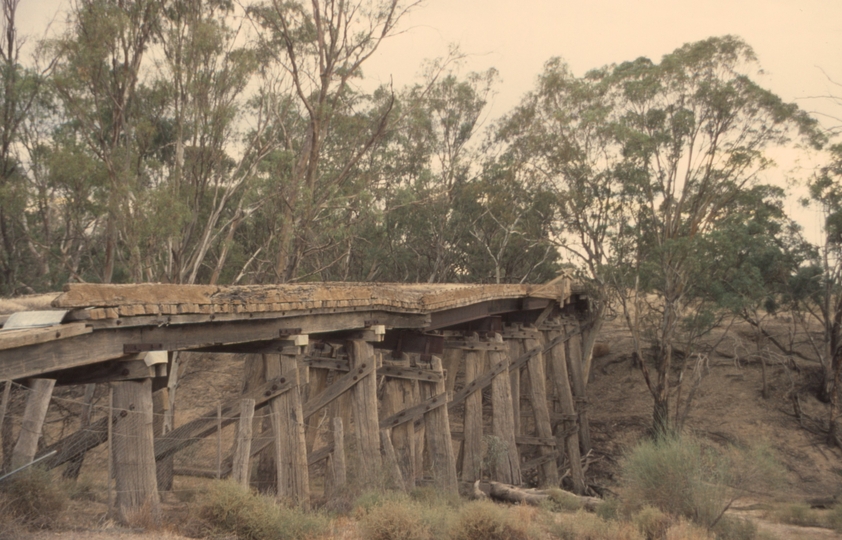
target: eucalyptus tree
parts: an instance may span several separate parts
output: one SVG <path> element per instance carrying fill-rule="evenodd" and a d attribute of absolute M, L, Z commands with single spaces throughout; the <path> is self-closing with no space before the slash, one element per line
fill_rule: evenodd
<path fill-rule="evenodd" d="M 279 168 L 272 172 L 275 191 L 265 193 L 274 203 L 271 209 L 277 217 L 262 251 L 271 255 L 271 263 L 263 267 L 274 274 L 266 278 L 284 282 L 316 275 L 340 262 L 342 257 L 317 261 L 328 248 L 335 247 L 335 239 L 320 237 L 319 232 L 336 230 L 343 221 L 335 218 L 348 214 L 348 202 L 361 193 L 359 189 L 348 189 L 360 164 L 384 134 L 394 103 L 394 96 L 390 94 L 383 100 L 367 100 L 354 86 L 362 76 L 362 67 L 388 37 L 396 32 L 399 20 L 418 3 L 398 0 L 315 0 L 311 2 L 273 0 L 251 7 L 249 11 L 259 30 L 261 59 L 267 69 L 276 68 L 283 76 L 293 100 L 282 104 L 295 106 L 297 115 L 284 114 L 286 118 L 300 118 L 303 122 L 277 128 L 283 134 L 282 147 L 287 158 L 277 160 Z M 345 121 L 355 124 L 355 137 L 343 137 L 349 132 L 338 129 Z"/>
<path fill-rule="evenodd" d="M 824 217 L 824 240 L 816 246 L 806 264 L 801 267 L 791 280 L 789 290 L 794 315 L 803 326 L 813 352 L 822 367 L 822 383 L 818 398 L 830 404 L 829 416 L 828 443 L 842 448 L 838 422 L 840 379 L 842 375 L 842 143 L 830 146 L 828 162 L 808 181 L 809 197 L 804 204 L 814 203 L 820 207 Z M 814 338 L 810 328 L 817 321 L 821 327 L 820 339 Z"/>
<path fill-rule="evenodd" d="M 497 78 L 497 72 L 493 69 L 460 77 L 449 65 L 452 58 L 430 62 L 427 66 L 423 81 L 404 90 L 398 101 L 396 121 L 391 127 L 388 138 L 376 155 L 379 176 L 378 195 L 383 206 L 382 225 L 383 241 L 374 255 L 383 275 L 397 281 L 436 282 L 469 280 L 465 266 L 465 243 L 470 241 L 471 218 L 467 205 L 472 194 L 468 186 L 474 182 L 479 172 L 477 142 L 479 124 Z"/>
<path fill-rule="evenodd" d="M 521 103 L 495 126 L 494 143 L 500 147 L 501 156 L 498 160 L 520 184 L 542 193 L 551 204 L 552 232 L 549 236 L 563 253 L 573 262 L 577 277 L 589 285 L 594 314 L 591 324 L 582 328 L 585 335 L 583 351 L 586 376 L 590 371 L 594 344 L 603 324 L 609 304 L 610 284 L 606 273 L 611 261 L 609 238 L 618 232 L 619 207 L 623 202 L 619 196 L 623 191 L 622 180 L 614 172 L 623 156 L 610 115 L 613 111 L 609 85 L 603 72 L 592 72 L 581 78 L 575 76 L 561 58 L 551 58 L 537 80 L 536 88 L 525 96 Z"/>
<path fill-rule="evenodd" d="M 661 433 L 671 430 L 669 407 L 676 347 L 681 343 L 685 357 L 695 354 L 692 338 L 701 332 L 697 325 L 710 321 L 697 318 L 701 298 L 693 278 L 709 264 L 699 257 L 700 243 L 721 228 L 734 208 L 734 202 L 757 184 L 763 173 L 773 165 L 765 153 L 770 147 L 788 144 L 792 133 L 801 132 L 812 145 L 822 144 L 814 121 L 796 107 L 756 84 L 745 73 L 758 65 L 753 50 L 738 38 L 727 36 L 688 44 L 663 57 L 660 65 L 643 58 L 603 70 L 611 85 L 609 94 L 615 103 L 612 118 L 623 155 L 616 172 L 622 181 L 626 203 L 620 213 L 620 228 L 629 232 L 615 251 L 615 288 L 624 308 L 624 314 L 633 335 L 636 352 L 643 359 L 643 343 L 649 342 L 654 373 L 650 371 L 648 361 L 641 362 L 644 378 L 654 400 L 653 418 L 655 431 Z"/>
<path fill-rule="evenodd" d="M 740 206 L 735 202 L 756 186 L 773 163 L 765 154 L 769 148 L 787 144 L 793 133 L 802 133 L 810 144 L 819 145 L 822 139 L 810 117 L 755 83 L 747 74 L 758 67 L 753 50 L 737 37 L 725 36 L 687 44 L 664 56 L 659 64 L 645 58 L 592 71 L 576 79 L 560 61 L 549 62 L 537 88 L 503 124 L 499 134 L 527 178 L 545 183 L 557 192 L 558 243 L 580 261 L 602 301 L 613 295 L 631 332 L 643 376 L 654 402 L 653 425 L 656 434 L 673 430 L 675 417 L 670 415 L 670 400 L 678 398 L 672 379 L 679 362 L 674 351 L 681 349 L 680 359 L 699 358 L 698 340 L 717 319 L 698 280 L 710 265 L 700 255 L 702 248 Z M 758 192 L 761 200 L 772 195 Z"/>
<path fill-rule="evenodd" d="M 17 32 L 16 15 L 19 0 L 2 0 L 2 17 L 0 21 L 0 113 L 0 296 L 29 291 L 49 284 L 49 253 L 30 234 L 27 214 L 31 203 L 27 172 L 20 154 L 20 145 L 25 135 L 27 120 L 34 109 L 38 107 L 43 93 L 43 76 L 31 68 L 24 67 L 21 56 L 23 41 Z"/>
<path fill-rule="evenodd" d="M 108 181 L 105 211 L 95 225 L 102 233 L 104 249 L 101 259 L 100 279 L 104 282 L 112 282 L 118 258 L 136 257 L 138 247 L 133 227 L 139 209 L 133 202 L 149 179 L 150 171 L 145 167 L 137 152 L 136 128 L 140 117 L 136 101 L 138 85 L 141 81 L 143 62 L 155 33 L 160 3 L 156 0 L 141 0 L 134 2 L 107 0 L 80 0 L 73 4 L 68 28 L 63 35 L 48 44 L 55 57 L 55 67 L 51 80 L 66 115 L 76 126 L 74 134 L 104 166 Z M 129 255 L 118 253 L 121 235 Z M 142 280 L 135 265 L 133 279 Z"/>
<path fill-rule="evenodd" d="M 161 275 L 173 282 L 194 283 L 198 280 L 216 283 L 227 261 L 237 228 L 259 208 L 260 203 L 252 197 L 261 163 L 278 145 L 278 140 L 271 132 L 270 110 L 274 99 L 270 91 L 271 82 L 260 76 L 256 51 L 244 41 L 246 37 L 232 21 L 242 20 L 244 13 L 236 12 L 234 5 L 226 0 L 171 0 L 163 4 L 158 36 L 163 58 L 159 63 L 155 81 L 165 96 L 166 113 L 160 136 L 165 176 L 155 195 L 151 216 L 169 215 L 164 228 L 150 245 L 165 247 L 149 254 Z"/>

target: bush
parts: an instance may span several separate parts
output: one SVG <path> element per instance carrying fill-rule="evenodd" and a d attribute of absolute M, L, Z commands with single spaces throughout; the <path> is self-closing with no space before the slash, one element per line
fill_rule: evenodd
<path fill-rule="evenodd" d="M 653 540 L 657 540 L 663 538 L 670 526 L 673 520 L 666 514 L 659 509 L 651 506 L 644 506 L 633 518 L 633 522 L 639 531 L 648 539 Z"/>
<path fill-rule="evenodd" d="M 682 516 L 709 529 L 720 521 L 725 510 L 749 489 L 770 489 L 781 477 L 780 469 L 767 446 L 760 444 L 744 450 L 733 448 L 722 451 L 705 448 L 695 437 L 679 436 L 641 442 L 626 457 L 622 466 L 623 485 L 622 489 L 623 509 L 629 516 L 648 504 L 672 516 Z"/>
<path fill-rule="evenodd" d="M 664 535 L 664 540 L 715 540 L 715 535 L 706 529 L 689 521 L 680 518 L 677 523 L 671 525 Z"/>
<path fill-rule="evenodd" d="M 548 498 L 542 506 L 547 510 L 554 512 L 576 512 L 582 508 L 582 502 L 578 497 L 563 490 L 555 488 L 547 490 Z"/>
<path fill-rule="evenodd" d="M 800 526 L 823 526 L 821 517 L 818 512 L 813 509 L 808 505 L 803 503 L 794 503 L 779 508 L 772 512 L 771 518 L 777 522 Z"/>
<path fill-rule="evenodd" d="M 509 512 L 505 511 L 504 507 L 488 501 L 474 501 L 463 506 L 458 513 L 449 533 L 452 540 L 528 540 L 527 524 L 520 520 L 514 519 Z"/>
<path fill-rule="evenodd" d="M 567 514 L 556 516 L 554 521 L 549 527 L 549 532 L 556 538 L 563 540 L 643 540 L 643 536 L 632 524 L 602 519 L 599 516 L 582 511 L 571 514 Z"/>
<path fill-rule="evenodd" d="M 827 517 L 827 526 L 833 529 L 837 532 L 842 533 L 842 504 L 835 504 L 830 510 Z"/>
<path fill-rule="evenodd" d="M 68 499 L 67 495 L 61 488 L 61 484 L 53 480 L 49 472 L 40 468 L 30 468 L 10 478 L 3 486 L 5 505 L 3 513 L 27 527 L 40 528 L 46 528 L 53 524 L 67 505 Z"/>
<path fill-rule="evenodd" d="M 402 502 L 388 501 L 383 504 L 372 508 L 360 521 L 360 525 L 364 538 L 371 540 L 422 540 L 430 538 L 429 530 L 423 523 L 420 510 L 417 505 L 408 501 Z"/>
<path fill-rule="evenodd" d="M 325 533 L 328 529 L 328 519 L 322 515 L 278 506 L 273 500 L 253 493 L 246 488 L 232 481 L 219 481 L 214 483 L 204 496 L 199 514 L 213 531 L 222 531 L 236 534 L 238 538 L 245 540 L 280 540 L 306 538 Z"/>
<path fill-rule="evenodd" d="M 756 538 L 758 533 L 756 525 L 752 522 L 748 520 L 737 518 L 733 518 L 729 516 L 725 516 L 713 527 L 713 531 L 716 535 L 716 540 L 752 540 Z"/>

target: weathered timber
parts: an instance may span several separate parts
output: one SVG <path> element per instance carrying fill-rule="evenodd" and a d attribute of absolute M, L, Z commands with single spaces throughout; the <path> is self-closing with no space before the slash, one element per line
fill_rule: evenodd
<path fill-rule="evenodd" d="M 362 478 L 372 481 L 379 477 L 382 465 L 382 461 L 380 457 L 380 446 L 377 395 L 377 384 L 374 369 L 370 369 L 367 375 L 360 375 L 358 380 L 351 390 L 358 446 L 358 452 L 360 457 Z M 363 370 L 377 365 L 373 348 L 370 343 L 360 340 L 350 340 L 348 344 L 352 373 L 356 370 Z"/>
<path fill-rule="evenodd" d="M 505 445 L 505 452 L 500 452 L 494 464 L 494 477 L 503 482 L 517 485 L 522 483 L 519 456 L 515 439 L 516 435 L 512 403 L 511 380 L 507 371 L 503 371 L 495 376 L 492 382 L 492 434 Z M 507 354 L 499 351 L 490 351 L 489 360 L 492 365 L 496 365 L 502 362 L 510 363 Z M 502 344 L 502 337 L 496 333 L 494 340 Z"/>
<path fill-rule="evenodd" d="M 430 323 L 430 316 L 425 314 L 407 313 L 393 313 L 382 311 L 373 311 L 363 308 L 353 308 L 348 312 L 338 312 L 334 309 L 313 309 L 301 310 L 236 313 L 188 314 L 164 314 L 115 318 L 105 318 L 87 321 L 94 331 L 103 329 L 128 328 L 143 326 L 157 326 L 170 325 L 175 326 L 226 322 L 272 320 L 286 320 L 289 328 L 305 328 L 312 333 L 337 332 L 363 328 L 366 322 L 373 319 L 381 321 L 390 327 L 401 328 L 424 328 Z"/>
<path fill-rule="evenodd" d="M 96 386 L 95 384 L 86 384 L 85 391 L 79 413 L 80 419 L 80 430 L 86 429 L 90 424 L 92 412 L 92 403 Z M 77 479 L 83 463 L 84 458 L 84 454 L 81 454 L 71 462 L 63 472 L 63 477 L 69 479 Z"/>
<path fill-rule="evenodd" d="M 546 391 L 546 375 L 543 355 L 536 355 L 527 363 L 527 370 L 529 378 L 530 396 L 538 437 L 546 439 L 552 439 L 553 435 L 548 406 Z M 539 478 L 541 486 L 549 486 L 556 487 L 559 483 L 559 479 L 557 466 L 553 460 L 547 460 L 541 466 Z M 538 339 L 541 335 L 536 331 L 537 336 L 525 340 L 524 345 L 527 350 L 541 348 Z M 555 453 L 552 449 L 542 445 L 538 448 L 540 456 L 545 456 Z"/>
<path fill-rule="evenodd" d="M 48 469 L 52 469 L 77 458 L 89 450 L 94 448 L 107 441 L 108 431 L 107 425 L 108 421 L 107 417 L 104 417 L 41 450 L 36 457 L 40 458 L 54 451 L 57 453 L 42 462 L 43 466 Z M 120 420 L 115 418 L 115 422 Z"/>
<path fill-rule="evenodd" d="M 269 407 L 256 408 L 253 424 L 253 432 L 252 455 L 257 457 L 255 487 L 262 493 L 276 493 L 276 484 L 277 476 L 275 468 L 272 428 Z M 248 393 L 265 382 L 265 365 L 262 355 L 247 355 L 244 364 L 243 383 L 240 394 L 247 397 Z"/>
<path fill-rule="evenodd" d="M 564 447 L 569 462 L 574 491 L 580 495 L 584 493 L 585 487 L 584 476 L 581 466 L 581 459 L 577 418 L 572 391 L 570 387 L 565 350 L 566 348 L 564 342 L 557 342 L 560 332 L 556 330 L 548 332 L 550 343 L 555 343 L 550 352 L 551 379 L 555 382 L 556 394 L 564 421 L 557 429 L 557 436 L 559 443 L 559 447 Z"/>
<path fill-rule="evenodd" d="M 548 492 L 536 489 L 526 489 L 511 485 L 507 485 L 499 482 L 489 482 L 488 487 L 491 498 L 502 501 L 515 504 L 526 504 L 534 506 L 539 506 L 551 497 Z M 603 503 L 603 500 L 595 497 L 587 497 L 565 492 L 561 495 L 576 502 L 585 510 L 593 512 Z"/>
<path fill-rule="evenodd" d="M 447 395 L 444 391 L 443 393 L 431 396 L 419 403 L 392 415 L 380 421 L 380 429 L 390 429 L 405 423 L 417 420 L 427 413 L 437 408 L 447 405 Z"/>
<path fill-rule="evenodd" d="M 458 493 L 458 484 L 455 463 L 455 457 L 453 451 L 447 407 L 439 406 L 431 408 L 424 416 L 427 442 L 433 476 L 436 487 L 446 492 Z M 441 396 L 442 401 L 446 401 L 447 392 L 445 382 L 443 378 L 434 383 L 419 382 L 422 398 L 432 398 Z M 443 372 L 441 360 L 438 356 L 432 356 L 433 371 Z"/>
<path fill-rule="evenodd" d="M 591 448 L 589 428 L 589 422 L 587 412 L 587 402 L 586 383 L 584 379 L 583 369 L 582 346 L 581 333 L 577 331 L 576 336 L 568 341 L 568 355 L 567 359 L 574 398 L 577 404 L 577 411 L 579 418 L 579 441 L 581 453 L 584 455 L 588 453 Z"/>
<path fill-rule="evenodd" d="M 483 429 L 482 414 L 482 392 L 475 392 L 465 399 L 464 424 L 465 441 L 462 448 L 462 455 L 461 480 L 472 482 L 479 479 L 481 474 Z M 484 370 L 485 358 L 481 353 L 474 350 L 467 350 L 464 358 L 465 376 L 465 383 L 469 384 L 481 376 Z"/>
<path fill-rule="evenodd" d="M 250 479 L 250 463 L 255 405 L 255 399 L 243 399 L 241 402 L 241 409 L 236 438 L 236 446 L 233 454 L 232 471 L 233 480 L 243 486 L 248 487 Z"/>
<path fill-rule="evenodd" d="M 29 464 L 35 457 L 37 451 L 38 441 L 41 437 L 43 425 L 52 394 L 55 382 L 53 379 L 31 379 L 22 422 L 18 438 L 12 453 L 11 468 L 15 469 Z"/>
<path fill-rule="evenodd" d="M 2 461 L 0 461 L 0 468 L 5 469 L 10 465 L 11 457 L 11 448 L 12 446 L 10 425 L 6 424 L 5 419 L 9 404 L 12 385 L 12 380 L 5 380 L 2 398 L 0 401 L 0 453 L 2 453 Z"/>
<path fill-rule="evenodd" d="M 144 360 L 146 353 L 125 355 L 121 358 L 95 364 L 85 365 L 44 374 L 44 375 L 56 379 L 56 386 L 105 383 L 114 381 L 143 379 L 156 377 L 156 366 L 148 366 Z"/>
<path fill-rule="evenodd" d="M 268 309 L 303 310 L 314 308 L 331 308 L 374 307 L 408 311 L 438 311 L 487 302 L 497 307 L 507 305 L 506 300 L 514 301 L 517 309 L 541 309 L 552 299 L 564 298 L 570 295 L 569 279 L 557 284 L 531 285 L 495 285 L 347 283 L 290 284 L 257 286 L 214 286 L 159 284 L 155 283 L 118 285 L 106 284 L 69 284 L 65 286 L 65 292 L 52 301 L 53 306 L 66 308 L 115 307 L 128 313 L 137 314 L 175 310 L 182 313 L 210 311 L 216 312 L 217 308 L 232 307 L 243 312 L 262 312 Z"/>
<path fill-rule="evenodd" d="M 537 506 L 548 499 L 550 495 L 534 490 L 529 490 L 506 484 L 492 481 L 490 483 L 490 494 L 491 498 L 502 501 L 517 504 L 527 504 Z"/>
<path fill-rule="evenodd" d="M 344 393 L 354 387 L 359 381 L 368 376 L 375 370 L 375 364 L 372 360 L 371 362 L 362 362 L 356 365 L 354 369 L 345 374 L 331 384 L 323 391 L 309 400 L 303 407 L 304 419 L 308 418 L 317 412 L 322 408 L 328 405 Z"/>
<path fill-rule="evenodd" d="M 326 495 L 330 496 L 335 494 L 345 486 L 346 482 L 346 464 L 344 440 L 344 431 L 342 418 L 338 417 L 334 417 L 332 421 L 333 435 L 333 451 L 330 456 L 327 469 L 326 488 Z"/>
<path fill-rule="evenodd" d="M 509 369 L 511 396 L 514 424 L 514 432 L 516 436 L 523 434 L 521 414 L 521 366 L 516 366 L 510 365 Z M 508 339 L 506 342 L 509 349 L 509 358 L 516 359 L 523 356 L 524 349 L 522 340 L 518 339 Z"/>
<path fill-rule="evenodd" d="M 556 467 L 555 463 L 556 459 L 560 454 L 557 450 L 552 450 L 547 453 L 540 455 L 536 458 L 522 463 L 521 466 L 522 472 L 540 467 L 548 463 L 552 463 L 554 467 Z M 552 488 L 556 486 L 548 486 Z"/>
<path fill-rule="evenodd" d="M 156 473 L 152 426 L 153 421 L 152 388 L 151 379 L 141 381 L 124 381 L 114 383 L 114 407 L 124 419 L 114 426 L 113 456 L 117 498 L 116 503 L 120 518 L 124 522 L 131 522 L 140 511 L 147 512 L 154 522 L 160 522 L 160 507 Z"/>
<path fill-rule="evenodd" d="M 444 373 L 436 372 L 432 370 L 385 364 L 377 369 L 377 375 L 395 378 L 399 378 L 429 382 L 435 382 L 446 379 Z"/>
<path fill-rule="evenodd" d="M 462 403 L 468 396 L 484 388 L 489 385 L 496 375 L 506 370 L 515 369 L 525 366 L 529 359 L 540 353 L 545 353 L 557 344 L 566 342 L 572 335 L 561 335 L 542 348 L 537 348 L 526 352 L 522 356 L 511 362 L 506 357 L 506 361 L 491 365 L 490 369 L 481 377 L 466 385 L 459 391 L 453 394 L 448 404 L 449 411 Z"/>
<path fill-rule="evenodd" d="M 93 329 L 84 323 L 76 323 L 64 324 L 40 328 L 25 328 L 5 331 L 0 333 L 0 349 L 9 349 L 39 344 L 91 333 Z"/>
<path fill-rule="evenodd" d="M 547 439 L 538 437 L 528 436 L 518 436 L 514 439 L 517 445 L 532 446 L 546 446 L 554 448 L 558 445 L 554 438 Z M 451 436 L 454 441 L 465 441 L 465 432 L 451 431 Z"/>
<path fill-rule="evenodd" d="M 216 408 L 215 407 L 197 418 L 173 430 L 155 441 L 155 458 L 160 460 L 191 445 L 201 439 L 215 432 L 216 428 Z M 288 391 L 295 383 L 297 371 L 284 373 L 280 378 L 270 380 L 258 386 L 249 389 L 240 396 L 222 405 L 223 426 L 229 425 L 238 419 L 241 399 L 255 399 L 256 408 L 276 396 Z"/>
<path fill-rule="evenodd" d="M 416 469 L 415 464 L 415 431 L 412 423 L 404 423 L 394 427 L 391 431 L 391 440 L 406 489 L 411 491 L 415 486 Z M 401 411 L 414 405 L 413 381 L 408 379 L 387 377 L 383 382 L 382 395 L 382 414 L 387 418 Z M 391 360 L 384 360 L 384 365 L 378 368 L 378 372 L 382 372 L 386 368 L 398 367 L 409 368 L 409 358 L 404 355 L 401 361 Z"/>
<path fill-rule="evenodd" d="M 449 401 L 454 393 L 456 379 L 462 358 L 462 352 L 457 349 L 451 349 L 445 348 L 442 357 L 443 367 L 445 371 L 446 379 L 446 389 L 448 396 Z"/>
<path fill-rule="evenodd" d="M 309 368 L 339 371 L 349 371 L 349 362 L 347 358 L 329 358 L 309 356 L 305 356 L 303 362 L 309 366 Z"/>
<path fill-rule="evenodd" d="M 310 398 L 321 394 L 327 387 L 328 378 L 330 374 L 329 369 L 317 368 L 312 368 L 312 365 L 309 370 L 310 374 L 310 381 L 306 388 L 306 394 L 303 398 L 306 405 Z M 306 422 L 306 444 L 308 453 L 312 452 L 319 438 L 319 429 L 322 422 L 327 411 L 323 409 L 323 415 L 311 414 L 309 417 L 305 416 Z M 302 365 L 308 365 L 310 364 L 302 361 Z M 305 359 L 302 355 L 301 360 Z"/>
<path fill-rule="evenodd" d="M 307 462 L 306 440 L 304 418 L 301 405 L 298 363 L 295 356 L 279 355 L 266 355 L 266 377 L 273 377 L 281 373 L 295 373 L 295 383 L 289 391 L 271 400 L 272 420 L 275 436 L 275 460 L 277 472 L 277 494 L 280 499 L 288 501 L 305 510 L 310 508 L 309 474 Z"/>
<path fill-rule="evenodd" d="M 402 475 L 391 439 L 390 430 L 381 428 L 380 433 L 382 456 L 387 477 L 392 487 L 401 490 L 406 490 L 407 488 Z"/>

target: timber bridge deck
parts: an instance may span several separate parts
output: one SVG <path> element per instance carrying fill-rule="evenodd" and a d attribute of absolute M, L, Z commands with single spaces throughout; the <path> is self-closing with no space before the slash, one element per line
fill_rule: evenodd
<path fill-rule="evenodd" d="M 492 479 L 520 485 L 525 470 L 536 470 L 539 484 L 557 485 L 568 469 L 577 492 L 584 490 L 579 444 L 587 445 L 587 422 L 580 404 L 584 402 L 580 326 L 589 313 L 587 298 L 565 277 L 543 285 L 365 284 L 332 283 L 229 287 L 150 284 L 120 285 L 69 284 L 52 302 L 53 312 L 18 313 L 8 317 L 0 334 L 0 380 L 23 381 L 33 388 L 30 427 L 37 426 L 35 441 L 21 429 L 12 459 L 18 466 L 36 459 L 37 440 L 54 385 L 110 383 L 116 414 L 62 440 L 37 455 L 56 450 L 47 463 L 50 468 L 78 459 L 113 430 L 117 504 L 125 513 L 156 501 L 167 480 L 161 473 L 167 459 L 197 439 L 222 428 L 199 418 L 167 433 L 154 432 L 151 421 L 155 392 L 173 392 L 178 368 L 176 352 L 248 353 L 241 394 L 224 406 L 230 423 L 239 420 L 238 438 L 227 458 L 225 472 L 246 483 L 251 476 L 248 456 L 268 451 L 277 463 L 274 487 L 278 495 L 309 507 L 309 466 L 327 459 L 325 489 L 337 489 L 345 480 L 344 440 L 334 440 L 315 450 L 310 419 L 330 416 L 338 433 L 348 428 L 358 453 L 356 466 L 373 476 L 385 472 L 405 488 L 429 480 L 445 489 L 456 490 L 459 481 L 479 480 L 484 430 L 502 440 L 506 448 L 493 467 Z M 251 425 L 275 435 L 268 443 L 251 445 Z M 488 387 L 494 417 L 483 419 L 482 389 Z M 460 432 L 454 430 L 447 412 L 464 414 Z"/>

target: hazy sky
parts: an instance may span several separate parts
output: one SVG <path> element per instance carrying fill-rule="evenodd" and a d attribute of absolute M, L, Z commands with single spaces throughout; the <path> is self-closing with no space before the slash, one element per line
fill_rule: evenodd
<path fill-rule="evenodd" d="M 741 37 L 754 48 L 765 74 L 755 79 L 787 101 L 795 101 L 806 110 L 815 112 L 825 125 L 842 124 L 820 114 L 842 118 L 842 105 L 811 96 L 842 95 L 842 0 L 578 0 L 428 0 L 402 21 L 403 33 L 388 40 L 364 68 L 365 75 L 387 83 L 391 77 L 396 88 L 413 82 L 424 59 L 444 56 L 450 44 L 458 44 L 467 57 L 465 71 L 497 68 L 502 80 L 489 113 L 494 118 L 510 110 L 533 85 L 547 58 L 562 56 L 578 76 L 595 67 L 645 56 L 656 61 L 684 43 L 731 33 Z M 65 19 L 56 12 L 69 5 L 67 0 L 21 0 L 18 15 L 21 32 L 42 35 L 47 24 L 55 18 L 59 24 Z M 778 157 L 783 169 L 792 169 L 784 155 Z M 835 86 L 827 77 L 841 84 Z"/>

